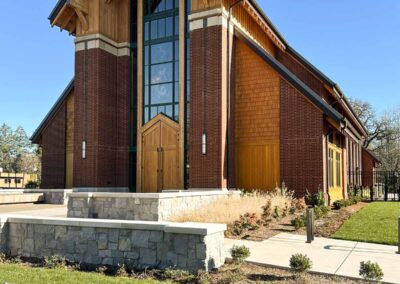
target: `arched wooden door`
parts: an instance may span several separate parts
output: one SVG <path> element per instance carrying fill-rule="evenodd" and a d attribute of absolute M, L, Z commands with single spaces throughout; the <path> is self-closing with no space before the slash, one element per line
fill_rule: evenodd
<path fill-rule="evenodd" d="M 157 116 L 147 124 L 142 136 L 142 192 L 160 192 L 166 189 L 181 189 L 179 157 L 179 125 L 162 114 Z"/>

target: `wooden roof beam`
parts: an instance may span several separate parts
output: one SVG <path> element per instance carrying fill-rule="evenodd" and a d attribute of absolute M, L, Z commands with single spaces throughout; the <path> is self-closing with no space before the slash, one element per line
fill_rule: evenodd
<path fill-rule="evenodd" d="M 244 5 L 245 8 L 258 25 L 264 30 L 269 38 L 283 51 L 285 51 L 286 47 L 285 45 L 279 38 L 265 21 L 263 18 L 252 5 L 248 0 L 245 0 Z"/>

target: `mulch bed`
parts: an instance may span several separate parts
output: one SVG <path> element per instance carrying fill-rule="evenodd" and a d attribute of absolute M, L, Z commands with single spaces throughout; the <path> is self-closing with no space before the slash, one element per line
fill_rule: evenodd
<path fill-rule="evenodd" d="M 242 284 L 253 283 L 261 283 L 265 282 L 272 283 L 290 284 L 305 283 L 315 284 L 320 283 L 351 283 L 349 284 L 358 283 L 368 283 L 361 280 L 358 281 L 340 277 L 323 276 L 314 274 L 308 274 L 298 275 L 289 270 L 279 269 L 244 263 L 240 266 L 232 264 L 228 264 L 217 271 L 209 274 L 207 277 L 208 283 L 238 283 Z"/>
<path fill-rule="evenodd" d="M 306 228 L 303 228 L 296 231 L 294 227 L 291 224 L 291 220 L 298 216 L 302 214 L 297 214 L 295 215 L 288 216 L 282 219 L 278 222 L 273 221 L 266 227 L 262 226 L 257 230 L 250 230 L 239 236 L 227 235 L 228 238 L 235 239 L 243 239 L 255 241 L 262 241 L 270 238 L 281 233 L 290 233 L 297 234 L 306 235 Z M 354 214 L 365 207 L 369 203 L 360 203 L 338 210 L 331 210 L 326 217 L 316 220 L 316 237 L 323 237 L 327 238 L 334 234 L 343 224 L 347 220 Z"/>

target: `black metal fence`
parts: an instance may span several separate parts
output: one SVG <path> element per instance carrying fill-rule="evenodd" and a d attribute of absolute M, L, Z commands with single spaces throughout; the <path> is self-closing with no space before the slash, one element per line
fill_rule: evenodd
<path fill-rule="evenodd" d="M 371 172 L 361 171 L 354 172 L 348 172 L 348 190 L 353 191 L 353 193 L 361 196 L 363 200 L 376 201 L 400 201 L 400 171 L 375 171 Z"/>

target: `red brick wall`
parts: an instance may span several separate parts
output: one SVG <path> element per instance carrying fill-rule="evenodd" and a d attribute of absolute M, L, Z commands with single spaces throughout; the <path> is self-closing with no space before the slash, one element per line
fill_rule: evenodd
<path fill-rule="evenodd" d="M 74 187 L 128 187 L 128 174 L 129 145 L 128 134 L 129 126 L 129 57 L 118 57 L 100 49 L 92 49 L 77 52 L 75 59 L 75 97 L 74 174 Z M 87 143 L 87 158 L 82 160 L 82 143 L 85 139 Z M 85 96 L 85 86 L 87 91 Z"/>
<path fill-rule="evenodd" d="M 373 186 L 374 184 L 373 171 L 374 173 L 374 160 L 369 153 L 365 152 L 367 151 L 363 149 L 362 152 L 362 185 L 365 186 Z"/>
<path fill-rule="evenodd" d="M 203 102 L 204 72 L 204 53 L 203 29 L 199 29 L 192 31 L 190 36 L 191 40 L 191 61 L 190 108 L 190 117 L 189 135 L 190 139 L 189 160 L 190 167 L 189 184 L 189 188 L 218 188 L 225 187 L 224 166 L 226 165 L 221 161 L 222 153 L 222 140 L 227 137 L 221 137 L 222 113 L 224 111 L 221 106 L 221 98 L 222 92 L 221 79 L 221 73 L 222 35 L 221 26 L 207 27 L 207 55 L 206 62 L 205 107 Z M 202 134 L 204 122 L 207 135 L 207 154 L 202 156 Z"/>
<path fill-rule="evenodd" d="M 42 177 L 41 188 L 46 189 L 60 189 L 65 187 L 65 150 L 66 118 L 66 108 L 65 103 L 63 103 L 53 118 L 48 124 L 48 125 L 42 133 L 42 139 L 41 143 L 42 149 Z"/>
<path fill-rule="evenodd" d="M 279 50 L 277 54 L 277 59 L 287 68 L 315 92 L 321 96 L 325 97 L 325 93 L 326 91 L 321 81 L 315 77 L 312 73 L 290 55 L 287 53 Z"/>
<path fill-rule="evenodd" d="M 281 120 L 280 124 L 281 130 L 281 180 L 286 183 L 289 189 L 295 191 L 296 196 L 303 196 L 307 189 L 311 192 L 316 192 L 319 188 L 323 189 L 323 142 L 322 138 L 324 126 L 322 112 L 318 109 L 293 87 L 281 78 Z"/>

